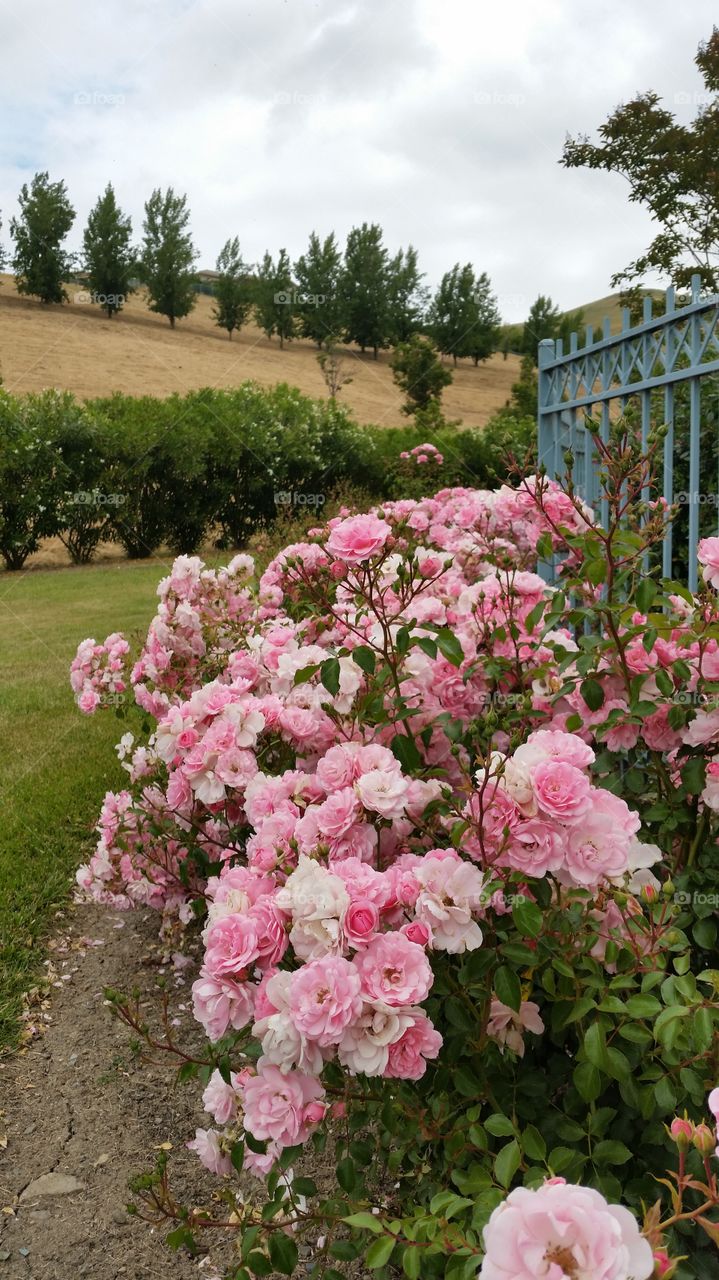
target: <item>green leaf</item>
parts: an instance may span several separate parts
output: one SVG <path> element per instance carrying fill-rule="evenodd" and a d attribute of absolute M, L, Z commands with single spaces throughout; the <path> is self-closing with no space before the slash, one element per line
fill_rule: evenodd
<path fill-rule="evenodd" d="M 646 577 L 641 580 L 636 592 L 636 604 L 638 611 L 643 614 L 647 614 L 651 608 L 657 593 L 657 584 L 650 578 Z"/>
<path fill-rule="evenodd" d="M 502 964 L 495 972 L 493 983 L 496 996 L 505 1005 L 518 1012 L 521 1006 L 521 985 L 519 977 L 514 970 Z"/>
<path fill-rule="evenodd" d="M 687 792 L 691 795 L 699 795 L 704 788 L 705 784 L 706 762 L 703 757 L 697 756 L 689 759 L 682 769 L 681 774 L 682 782 Z"/>
<path fill-rule="evenodd" d="M 313 1179 L 306 1177 L 297 1177 L 293 1179 L 292 1186 L 292 1192 L 305 1197 L 312 1197 L 317 1195 L 317 1185 Z"/>
<path fill-rule="evenodd" d="M 415 1244 L 405 1249 L 403 1256 L 402 1263 L 403 1271 L 409 1280 L 418 1280 L 421 1270 L 421 1260 L 422 1252 Z"/>
<path fill-rule="evenodd" d="M 546 1155 L 546 1144 L 541 1134 L 535 1126 L 529 1125 L 523 1132 L 521 1138 L 522 1147 L 524 1151 L 530 1158 L 543 1161 Z"/>
<path fill-rule="evenodd" d="M 580 689 L 581 696 L 591 711 L 597 711 L 603 706 L 605 699 L 604 691 L 599 681 L 593 678 L 587 678 L 581 682 Z"/>
<path fill-rule="evenodd" d="M 512 908 L 512 917 L 515 925 L 520 933 L 531 938 L 537 938 L 541 932 L 543 916 L 540 908 L 527 898 L 514 904 Z"/>
<path fill-rule="evenodd" d="M 383 1228 L 376 1216 L 366 1212 L 359 1212 L 342 1219 L 345 1224 L 358 1229 L 369 1230 L 377 1234 L 383 1233 Z"/>
<path fill-rule="evenodd" d="M 551 1151 L 547 1159 L 547 1164 L 555 1175 L 565 1169 L 575 1160 L 577 1153 L 570 1149 L 563 1146 L 558 1146 Z"/>
<path fill-rule="evenodd" d="M 639 995 L 630 996 L 626 1003 L 625 1008 L 630 1017 L 635 1018 L 642 1018 L 653 1017 L 660 1012 L 662 1007 L 661 1003 L 657 998 L 650 995 Z"/>
<path fill-rule="evenodd" d="M 283 1232 L 279 1231 L 270 1235 L 268 1244 L 270 1258 L 274 1269 L 285 1275 L 291 1275 L 298 1262 L 298 1248 L 293 1238 Z"/>
<path fill-rule="evenodd" d="M 337 658 L 331 657 L 322 662 L 320 666 L 320 673 L 321 681 L 324 686 L 334 697 L 339 693 L 340 672 L 340 664 Z"/>
<path fill-rule="evenodd" d="M 504 1136 L 513 1136 L 515 1132 L 515 1127 L 511 1120 L 503 1114 L 499 1113 L 494 1113 L 487 1118 L 484 1122 L 484 1128 L 493 1136 L 499 1137 Z"/>
<path fill-rule="evenodd" d="M 583 1043 L 584 1052 L 589 1063 L 602 1070 L 607 1070 L 608 1057 L 604 1030 L 599 1022 L 593 1022 L 587 1030 Z"/>
<path fill-rule="evenodd" d="M 521 1162 L 521 1152 L 518 1141 L 514 1138 L 498 1152 L 494 1162 L 494 1171 L 497 1181 L 505 1188 L 509 1186 Z"/>
<path fill-rule="evenodd" d="M 413 739 L 404 734 L 397 734 L 392 739 L 390 743 L 391 750 L 406 772 L 412 772 L 420 768 L 423 762 L 419 751 Z"/>
<path fill-rule="evenodd" d="M 367 646 L 357 646 L 352 652 L 351 656 L 353 660 L 366 674 L 370 675 L 374 673 L 376 664 L 376 656 L 372 649 Z"/>
<path fill-rule="evenodd" d="M 609 1140 L 599 1141 L 592 1151 L 592 1159 L 599 1164 L 621 1165 L 625 1163 L 632 1157 L 632 1153 L 622 1142 Z"/>
<path fill-rule="evenodd" d="M 440 651 L 447 661 L 457 667 L 461 666 L 464 659 L 464 652 L 457 636 L 448 628 L 441 628 L 436 635 L 436 642 Z"/>
<path fill-rule="evenodd" d="M 394 1238 L 388 1236 L 385 1236 L 373 1242 L 367 1251 L 365 1258 L 366 1265 L 370 1269 L 377 1269 L 385 1265 L 388 1261 L 393 1251 L 395 1244 Z"/>
<path fill-rule="evenodd" d="M 585 1062 L 578 1065 L 573 1074 L 574 1084 L 582 1100 L 588 1103 L 595 1101 L 601 1094 L 601 1078 L 599 1070 L 589 1062 Z"/>
<path fill-rule="evenodd" d="M 355 1164 L 351 1157 L 346 1157 L 337 1164 L 336 1169 L 337 1180 L 341 1188 L 349 1194 L 353 1192 L 357 1185 L 357 1172 Z"/>

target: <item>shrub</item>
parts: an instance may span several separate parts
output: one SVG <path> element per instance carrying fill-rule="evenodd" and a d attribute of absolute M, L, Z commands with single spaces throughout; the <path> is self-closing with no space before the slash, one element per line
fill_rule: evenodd
<path fill-rule="evenodd" d="M 136 702 L 158 722 L 152 743 L 124 739 L 129 787 L 104 805 L 98 851 L 78 880 L 100 902 L 156 905 L 169 919 L 203 918 L 203 968 L 193 988 L 194 1010 L 210 1041 L 200 1061 L 148 1027 L 147 1011 L 116 992 L 110 1001 L 135 1034 L 178 1054 L 183 1078 L 198 1077 L 212 1125 L 191 1144 L 231 1200 L 242 1260 L 233 1277 L 295 1271 L 302 1239 L 310 1240 L 316 1276 L 362 1257 L 368 1270 L 400 1266 L 407 1277 L 509 1277 L 584 1274 L 588 1280 L 647 1280 L 654 1273 L 689 1280 L 716 1272 L 719 1196 L 712 1166 L 719 1040 L 719 973 L 712 967 L 719 893 L 719 538 L 700 547 L 706 582 L 697 601 L 645 575 L 645 554 L 664 534 L 665 511 L 642 504 L 651 461 L 620 428 L 608 448 L 598 443 L 611 519 L 603 531 L 571 490 L 534 476 L 490 493 L 461 488 L 332 521 L 274 558 L 255 585 L 248 556 L 208 574 L 200 561 L 180 558 L 162 585 L 160 609 L 132 675 Z M 139 1210 L 156 1223 L 173 1216 L 172 1244 L 192 1244 L 209 1215 L 177 1204 L 169 1190 L 165 1157 L 136 1184 Z M 81 647 L 72 687 L 85 710 L 123 677 L 112 667 L 120 636 Z M 306 1144 L 331 1149 L 335 1180 L 327 1192 L 295 1168 Z M 235 1198 L 232 1180 L 242 1167 L 267 1181 L 263 1209 Z M 562 558 L 562 587 L 550 589 L 532 569 L 552 555 Z"/>
<path fill-rule="evenodd" d="M 29 555 L 36 551 L 42 539 L 53 536 L 58 530 L 58 507 L 64 487 L 53 440 L 58 415 L 62 416 L 66 411 L 68 399 L 54 391 L 17 399 L 0 388 L 0 550 L 8 570 L 20 570 Z"/>

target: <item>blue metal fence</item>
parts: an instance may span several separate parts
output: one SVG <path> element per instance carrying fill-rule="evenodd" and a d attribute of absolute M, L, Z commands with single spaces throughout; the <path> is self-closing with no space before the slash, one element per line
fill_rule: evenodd
<path fill-rule="evenodd" d="M 539 345 L 538 414 L 538 453 L 549 477 L 556 478 L 565 474 L 564 452 L 570 447 L 574 454 L 574 482 L 579 493 L 593 507 L 599 498 L 598 469 L 591 436 L 584 425 L 588 417 L 598 422 L 601 440 L 608 441 L 612 413 L 623 412 L 632 397 L 638 401 L 644 447 L 651 427 L 665 422 L 668 429 L 664 441 L 662 493 L 669 503 L 675 502 L 675 462 L 680 433 L 684 437 L 689 456 L 688 487 L 679 499 L 688 506 L 687 575 L 690 590 L 697 589 L 696 547 L 700 534 L 700 511 L 708 499 L 718 511 L 719 489 L 716 475 L 702 468 L 701 451 L 702 392 L 709 377 L 719 373 L 719 296 L 700 298 L 700 276 L 694 276 L 689 304 L 676 307 L 674 289 L 667 289 L 664 315 L 653 317 L 653 298 L 645 297 L 643 322 L 631 327 L 629 310 L 622 311 L 622 331 L 611 334 L 609 318 L 604 321 L 602 336 L 595 340 L 592 326 L 587 326 L 584 346 L 580 350 L 577 335 L 572 333 L 569 352 L 564 353 L 561 341 L 543 340 Z M 675 556 L 673 533 L 670 524 L 663 548 L 663 574 L 672 578 Z M 675 393 L 680 384 L 688 383 L 688 413 L 679 419 L 676 414 Z M 607 523 L 607 502 L 599 499 L 599 523 Z"/>

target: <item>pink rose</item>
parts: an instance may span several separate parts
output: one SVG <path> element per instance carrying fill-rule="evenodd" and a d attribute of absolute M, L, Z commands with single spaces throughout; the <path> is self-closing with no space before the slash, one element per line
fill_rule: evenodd
<path fill-rule="evenodd" d="M 356 948 L 365 946 L 377 931 L 379 924 L 379 913 L 376 905 L 368 900 L 358 900 L 350 903 L 345 913 L 342 923 L 343 933 L 348 944 Z"/>
<path fill-rule="evenodd" d="M 212 923 L 207 932 L 204 968 L 214 978 L 238 976 L 255 963 L 260 953 L 260 949 L 256 922 L 247 915 L 227 915 Z"/>
<path fill-rule="evenodd" d="M 592 803 L 591 794 L 592 790 L 590 780 L 578 768 L 562 761 L 546 761 L 537 765 L 532 771 L 532 782 L 538 806 L 546 815 L 566 823 L 572 823 L 586 814 Z"/>
<path fill-rule="evenodd" d="M 442 1037 L 422 1011 L 415 1011 L 412 1015 L 413 1021 L 398 1040 L 389 1046 L 389 1059 L 384 1075 L 390 1078 L 418 1080 L 425 1074 L 428 1059 L 436 1059 L 443 1043 Z"/>
<path fill-rule="evenodd" d="M 373 768 L 356 780 L 355 788 L 363 806 L 372 812 L 378 813 L 383 817 L 390 820 L 400 817 L 404 811 L 404 803 L 408 788 L 408 783 L 397 770 L 377 769 Z"/>
<path fill-rule="evenodd" d="M 391 533 L 391 526 L 386 522 L 371 514 L 362 514 L 343 520 L 333 528 L 326 544 L 327 550 L 339 560 L 351 564 L 359 564 L 382 551 Z"/>
<path fill-rule="evenodd" d="M 217 1131 L 197 1128 L 195 1139 L 187 1143 L 187 1148 L 196 1152 L 201 1162 L 209 1171 L 218 1175 L 226 1175 L 232 1173 L 232 1165 L 230 1156 L 221 1150 L 220 1143 L 221 1136 Z"/>
<path fill-rule="evenodd" d="M 703 579 L 715 589 L 719 589 L 719 537 L 709 537 L 699 541 L 697 548 L 697 558 L 703 566 Z"/>
<path fill-rule="evenodd" d="M 302 1035 L 322 1046 L 338 1043 L 345 1029 L 360 1013 L 362 1004 L 360 993 L 360 977 L 353 963 L 339 956 L 329 955 L 305 964 L 291 975 L 289 1006 L 292 1022 Z"/>
<path fill-rule="evenodd" d="M 263 1064 L 257 1074 L 246 1082 L 243 1089 L 243 1105 L 245 1128 L 259 1141 L 271 1140 L 283 1147 L 303 1143 L 308 1138 L 312 1121 L 307 1115 L 310 1105 L 324 1099 L 324 1089 L 316 1078 L 297 1071 L 284 1074 L 275 1065 Z"/>
<path fill-rule="evenodd" d="M 479 1274 L 482 1280 L 536 1280 L 539 1275 L 554 1280 L 576 1275 L 599 1280 L 649 1280 L 655 1268 L 649 1242 L 641 1237 L 636 1220 L 624 1206 L 610 1205 L 598 1191 L 551 1180 L 535 1190 L 517 1187 L 492 1213 L 483 1234 L 485 1256 Z"/>
<path fill-rule="evenodd" d="M 433 980 L 432 970 L 422 947 L 410 941 L 403 934 L 380 934 L 372 940 L 367 948 L 356 957 L 355 964 L 361 978 L 363 993 L 366 999 L 381 1002 L 391 1007 L 397 1007 L 421 1003 L 429 993 Z"/>
<path fill-rule="evenodd" d="M 318 808 L 315 817 L 319 831 L 328 839 L 337 839 L 347 832 L 361 815 L 361 808 L 357 796 L 351 787 L 344 787 L 334 792 Z"/>
<path fill-rule="evenodd" d="M 205 1110 L 212 1115 L 216 1123 L 223 1125 L 228 1124 L 235 1114 L 237 1109 L 237 1094 L 233 1085 L 225 1082 L 219 1070 L 215 1069 L 202 1095 L 203 1106 Z M 234 1080 L 238 1078 L 235 1073 Z"/>
<path fill-rule="evenodd" d="M 240 984 L 228 978 L 218 979 L 203 969 L 201 976 L 194 983 L 192 988 L 193 1012 L 196 1019 L 204 1027 L 209 1039 L 214 1042 L 220 1039 L 230 1026 L 235 1030 L 240 1030 L 253 1020 L 253 988 L 246 984 Z"/>

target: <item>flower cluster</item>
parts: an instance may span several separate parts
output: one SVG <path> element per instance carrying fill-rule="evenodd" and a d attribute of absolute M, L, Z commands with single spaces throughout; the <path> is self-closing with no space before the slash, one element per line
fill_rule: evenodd
<path fill-rule="evenodd" d="M 466 812 L 471 831 L 464 846 L 483 865 L 503 864 L 536 879 L 552 873 L 560 883 L 582 888 L 595 888 L 605 880 L 614 880 L 644 864 L 645 848 L 637 839 L 641 819 L 621 798 L 592 784 L 588 771 L 595 758 L 594 751 L 578 736 L 555 730 L 537 730 L 510 756 L 495 753 L 489 766 L 477 774 L 479 789 L 468 801 Z M 652 850 L 651 861 L 661 856 L 659 850 Z"/>
<path fill-rule="evenodd" d="M 126 689 L 125 661 L 130 645 L 120 633 L 112 633 L 100 645 L 92 638 L 85 639 L 79 646 L 71 666 L 70 681 L 79 709 L 85 714 L 91 714 L 102 706 L 108 706 L 118 702 Z"/>
<path fill-rule="evenodd" d="M 417 465 L 422 465 L 431 462 L 438 466 L 442 465 L 444 461 L 444 457 L 435 446 L 430 443 L 415 446 L 411 451 L 404 451 L 399 454 L 400 458 L 404 461 L 412 461 Z"/>

